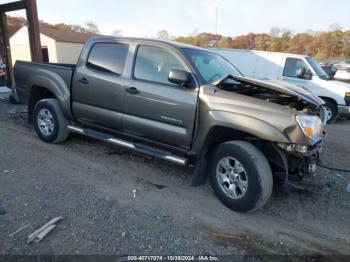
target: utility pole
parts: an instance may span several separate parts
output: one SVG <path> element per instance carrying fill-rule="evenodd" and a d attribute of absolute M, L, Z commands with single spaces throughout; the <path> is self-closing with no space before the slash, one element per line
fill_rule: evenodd
<path fill-rule="evenodd" d="M 217 47 L 218 37 L 218 6 L 216 6 L 216 12 L 215 27 L 215 31 L 216 37 L 215 35 L 216 40 L 215 43 L 215 47 Z"/>

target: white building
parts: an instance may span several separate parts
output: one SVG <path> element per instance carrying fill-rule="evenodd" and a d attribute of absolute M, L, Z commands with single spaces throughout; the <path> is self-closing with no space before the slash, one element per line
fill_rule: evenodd
<path fill-rule="evenodd" d="M 44 62 L 57 63 L 76 63 L 83 45 L 90 37 L 94 36 L 94 34 L 88 33 L 83 33 L 71 31 L 67 31 L 55 29 L 41 25 L 40 28 L 40 35 Z M 10 42 L 12 59 L 13 65 L 17 59 L 18 60 L 31 61 L 28 31 L 28 27 L 23 26 L 15 33 L 10 38 Z"/>

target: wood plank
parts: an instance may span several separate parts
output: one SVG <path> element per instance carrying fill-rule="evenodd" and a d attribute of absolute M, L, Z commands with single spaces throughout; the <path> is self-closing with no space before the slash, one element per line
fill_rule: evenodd
<path fill-rule="evenodd" d="M 20 1 L 17 1 L 4 4 L 0 5 L 0 12 L 7 12 L 14 11 L 27 8 L 26 7 L 26 2 L 24 0 Z"/>
<path fill-rule="evenodd" d="M 10 44 L 8 31 L 7 27 L 7 23 L 6 14 L 2 12 L 0 14 L 0 23 L 2 35 L 2 38 L 5 51 L 5 58 L 6 70 L 7 82 L 7 86 L 10 87 L 14 86 L 14 82 L 13 80 L 14 78 L 13 73 L 12 60 Z"/>
<path fill-rule="evenodd" d="M 39 23 L 37 8 L 36 0 L 26 0 L 26 11 L 28 24 L 28 28 L 30 45 L 32 61 L 37 62 L 42 62 L 43 60 L 41 46 L 40 34 Z"/>

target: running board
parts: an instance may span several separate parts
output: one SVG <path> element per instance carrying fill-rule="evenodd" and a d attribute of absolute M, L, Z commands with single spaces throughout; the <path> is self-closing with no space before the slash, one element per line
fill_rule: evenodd
<path fill-rule="evenodd" d="M 77 127 L 78 126 L 69 125 L 68 128 L 71 132 L 80 134 L 100 140 L 126 148 L 145 154 L 175 163 L 181 165 L 185 166 L 187 163 L 187 159 L 185 158 L 174 155 L 172 153 L 146 145 L 138 143 L 134 143 L 117 138 L 111 135 L 87 128 Z"/>

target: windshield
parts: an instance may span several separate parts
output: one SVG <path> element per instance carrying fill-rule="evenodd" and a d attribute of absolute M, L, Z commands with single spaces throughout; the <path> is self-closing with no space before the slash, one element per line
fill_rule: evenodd
<path fill-rule="evenodd" d="M 228 76 L 226 75 L 242 76 L 242 74 L 231 64 L 221 56 L 213 53 L 201 50 L 188 48 L 182 48 L 182 50 L 185 55 L 191 62 L 195 67 L 207 85 L 219 79 Z"/>
<path fill-rule="evenodd" d="M 320 78 L 322 79 L 326 79 L 326 80 L 330 79 L 328 75 L 320 66 L 316 61 L 309 57 L 306 57 L 306 59 L 309 64 Z"/>

